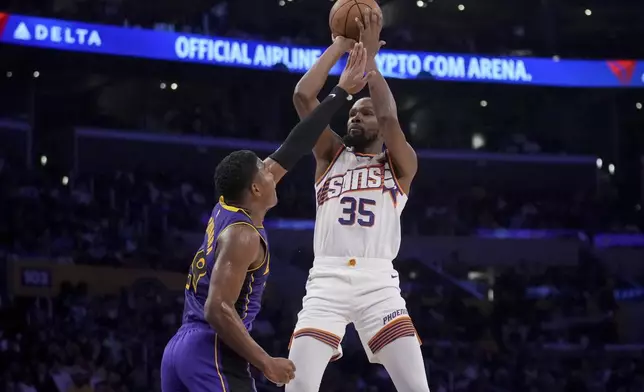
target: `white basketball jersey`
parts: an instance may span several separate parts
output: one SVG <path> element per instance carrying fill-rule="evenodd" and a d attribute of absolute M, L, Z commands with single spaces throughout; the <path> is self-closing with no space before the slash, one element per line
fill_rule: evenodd
<path fill-rule="evenodd" d="M 393 172 L 391 159 L 386 152 L 377 156 L 355 153 L 349 148 L 344 147 L 331 163 L 325 174 L 319 179 L 315 186 L 317 202 L 317 208 L 314 238 L 314 250 L 316 258 L 331 257 L 361 257 L 393 260 L 398 255 L 401 239 L 401 228 L 400 217 L 408 198 L 400 188 Z"/>

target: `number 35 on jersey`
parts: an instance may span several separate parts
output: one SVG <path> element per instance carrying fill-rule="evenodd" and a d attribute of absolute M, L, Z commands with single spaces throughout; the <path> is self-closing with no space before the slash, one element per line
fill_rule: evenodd
<path fill-rule="evenodd" d="M 325 174 L 316 185 L 316 196 L 317 206 L 314 248 L 316 257 L 329 256 L 353 256 L 358 257 L 395 258 L 400 244 L 400 217 L 408 197 L 401 191 L 394 175 L 389 157 L 385 154 L 374 156 L 355 153 L 345 148 L 338 155 Z"/>

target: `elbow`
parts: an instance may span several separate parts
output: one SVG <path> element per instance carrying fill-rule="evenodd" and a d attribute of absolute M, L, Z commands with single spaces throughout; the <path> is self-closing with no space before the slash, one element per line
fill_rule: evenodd
<path fill-rule="evenodd" d="M 213 328 L 218 329 L 222 326 L 226 318 L 226 314 L 228 311 L 228 307 L 223 301 L 209 298 L 206 302 L 206 305 L 204 311 L 204 318 Z"/>
<path fill-rule="evenodd" d="M 303 91 L 302 90 L 298 84 L 295 89 L 293 95 L 293 101 L 294 105 L 298 106 L 303 106 L 312 99 L 311 98 L 311 97 Z"/>

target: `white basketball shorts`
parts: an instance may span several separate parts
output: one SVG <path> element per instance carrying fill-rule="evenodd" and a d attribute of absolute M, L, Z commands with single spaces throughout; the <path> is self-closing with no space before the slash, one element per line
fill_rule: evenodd
<path fill-rule="evenodd" d="M 298 313 L 298 320 L 291 341 L 304 336 L 310 336 L 333 347 L 335 351 L 332 360 L 340 359 L 342 353 L 341 344 L 347 324 L 353 322 L 370 362 L 379 364 L 378 351 L 388 344 L 403 336 L 418 336 L 406 308 L 406 304 L 400 293 L 398 272 L 394 269 L 391 260 L 358 258 L 316 258 L 308 278 L 302 310 Z"/>

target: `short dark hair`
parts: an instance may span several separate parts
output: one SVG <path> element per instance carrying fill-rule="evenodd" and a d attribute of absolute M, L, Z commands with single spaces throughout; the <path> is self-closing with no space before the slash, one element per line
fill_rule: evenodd
<path fill-rule="evenodd" d="M 258 170 L 257 163 L 258 157 L 254 152 L 247 150 L 240 150 L 232 153 L 227 156 L 217 165 L 214 178 L 216 190 L 219 195 L 224 197 L 227 202 L 241 202 L 244 197 L 244 193 L 251 185 Z"/>

